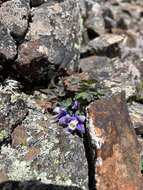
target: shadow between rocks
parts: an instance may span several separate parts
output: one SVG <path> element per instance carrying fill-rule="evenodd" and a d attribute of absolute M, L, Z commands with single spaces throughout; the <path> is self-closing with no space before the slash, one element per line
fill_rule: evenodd
<path fill-rule="evenodd" d="M 1 183 L 0 184 L 0 190 L 84 190 L 80 188 L 75 186 L 65 186 L 50 184 L 45 184 L 41 182 L 36 180 L 31 180 L 33 181 L 8 181 Z"/>
<path fill-rule="evenodd" d="M 97 155 L 96 156 L 96 151 L 93 151 L 96 149 L 94 149 L 92 144 L 91 141 L 90 135 L 87 129 L 86 128 L 86 133 L 85 133 L 83 141 L 85 152 L 86 157 L 88 165 L 88 184 L 89 190 L 96 190 L 96 183 L 95 174 L 96 176 L 95 170 L 95 166 Z"/>

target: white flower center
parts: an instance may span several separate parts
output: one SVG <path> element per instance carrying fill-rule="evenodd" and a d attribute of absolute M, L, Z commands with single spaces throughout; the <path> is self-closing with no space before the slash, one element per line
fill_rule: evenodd
<path fill-rule="evenodd" d="M 78 121 L 76 120 L 74 120 L 70 122 L 68 126 L 69 129 L 74 130 L 75 130 L 78 123 Z"/>

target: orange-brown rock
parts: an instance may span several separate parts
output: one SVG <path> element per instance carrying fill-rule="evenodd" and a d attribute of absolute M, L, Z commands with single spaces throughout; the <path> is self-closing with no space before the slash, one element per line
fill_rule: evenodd
<path fill-rule="evenodd" d="M 12 134 L 12 145 L 15 146 L 22 145 L 26 145 L 27 143 L 27 136 L 26 132 L 22 126 L 19 126 L 15 128 Z"/>
<path fill-rule="evenodd" d="M 5 170 L 4 169 L 0 169 L 0 183 L 1 183 L 8 180 L 8 177 Z"/>
<path fill-rule="evenodd" d="M 95 172 L 96 186 L 96 190 L 143 190 L 143 178 L 141 174 L 140 167 L 140 147 L 136 135 L 129 118 L 127 107 L 125 99 L 125 94 L 121 93 L 112 97 L 99 100 L 91 104 L 88 108 L 89 119 L 90 125 L 89 129 L 92 141 L 95 146 L 96 157 Z"/>
<path fill-rule="evenodd" d="M 28 152 L 25 157 L 26 160 L 32 160 L 33 159 L 40 154 L 40 149 L 39 149 L 35 147 L 31 147 L 33 148 L 29 148 Z"/>

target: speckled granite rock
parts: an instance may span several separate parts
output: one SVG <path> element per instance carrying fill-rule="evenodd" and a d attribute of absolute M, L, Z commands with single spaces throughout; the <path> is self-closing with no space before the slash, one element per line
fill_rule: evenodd
<path fill-rule="evenodd" d="M 131 102 L 133 103 L 129 103 L 128 107 L 131 120 L 135 129 L 137 134 L 140 135 L 142 135 L 143 133 L 143 105 L 139 103 L 135 102 Z"/>
<path fill-rule="evenodd" d="M 1 64 L 12 60 L 14 59 L 17 53 L 16 45 L 14 40 L 13 39 L 10 35 L 8 30 L 1 22 L 0 24 L 0 57 L 1 61 L 0 59 Z"/>
<path fill-rule="evenodd" d="M 10 30 L 11 35 L 13 36 L 16 41 L 23 39 L 27 31 L 28 27 L 28 18 L 30 9 L 29 5 L 27 1 L 19 0 L 13 0 L 5 2 L 4 2 L 0 8 L 0 20 L 5 26 L 6 27 Z"/>
<path fill-rule="evenodd" d="M 7 146 L 3 145 L 1 146 L 0 163 L 0 170 L 4 171 L 9 180 L 16 180 L 20 181 L 27 180 L 40 180 L 46 184 L 50 184 L 72 186 L 76 186 L 82 189 L 87 189 L 88 183 L 88 171 L 83 142 L 78 136 L 67 135 L 64 131 L 64 129 L 53 122 L 53 117 L 46 113 L 42 113 L 42 109 L 34 105 L 36 100 L 32 97 L 22 94 L 21 94 L 19 98 L 22 98 L 29 108 L 29 113 L 23 121 L 14 130 L 11 135 L 12 145 L 8 144 Z M 4 98 L 1 100 L 4 101 Z"/>
<path fill-rule="evenodd" d="M 143 79 L 142 76 L 142 59 L 139 55 L 134 52 L 135 53 L 129 54 L 122 60 L 118 58 L 113 58 L 111 59 L 104 56 L 92 56 L 80 60 L 80 65 L 81 67 L 84 72 L 88 72 L 90 76 L 90 78 L 95 79 L 96 79 L 103 82 L 105 86 L 109 88 L 113 93 L 117 92 L 121 92 L 123 90 L 127 91 L 126 92 L 126 96 L 127 98 L 136 94 L 137 94 L 137 87 L 141 84 Z"/>
<path fill-rule="evenodd" d="M 0 96 L 0 143 L 4 141 L 5 139 L 10 138 L 11 133 L 14 128 L 22 122 L 26 116 L 28 112 L 28 110 L 25 103 L 22 99 L 18 98 L 14 98 L 13 100 L 13 97 L 16 97 L 6 93 L 1 93 Z"/>

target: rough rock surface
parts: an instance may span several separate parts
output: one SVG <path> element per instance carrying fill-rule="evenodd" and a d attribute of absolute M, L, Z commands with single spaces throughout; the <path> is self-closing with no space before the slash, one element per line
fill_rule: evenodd
<path fill-rule="evenodd" d="M 118 92 L 122 92 L 120 91 L 125 90 L 126 94 L 126 98 L 135 95 L 137 92 L 137 86 L 142 83 L 142 79 L 141 74 L 142 76 L 142 70 L 138 68 L 139 63 L 141 67 L 142 63 L 139 58 L 133 61 L 133 57 L 131 54 L 131 58 L 123 62 L 119 59 L 115 58 L 109 59 L 111 58 L 100 56 L 93 56 L 86 58 L 80 60 L 80 65 L 82 69 L 84 72 L 88 72 L 91 79 L 95 79 L 103 82 L 104 85 L 110 89 L 113 93 Z"/>
<path fill-rule="evenodd" d="M 6 27 L 2 24 L 0 22 L 0 64 L 3 64 L 4 62 L 14 60 L 15 57 L 17 53 L 17 51 L 16 47 L 15 42 L 11 36 L 10 36 L 9 32 Z"/>
<path fill-rule="evenodd" d="M 9 29 L 11 34 L 17 42 L 18 41 L 22 39 L 23 39 L 26 33 L 28 28 L 28 23 L 29 11 L 29 6 L 27 2 L 28 1 L 18 0 L 10 0 L 12 1 L 8 1 L 2 4 L 0 8 L 0 20 L 2 24 Z"/>
<path fill-rule="evenodd" d="M 142 135 L 143 133 L 143 105 L 139 103 L 135 102 L 130 103 L 132 104 L 129 103 L 128 107 L 131 120 L 136 131 L 136 132 L 138 135 Z"/>
<path fill-rule="evenodd" d="M 9 138 L 12 131 L 17 125 L 21 124 L 22 120 L 24 120 L 28 112 L 28 111 L 27 107 L 25 103 L 22 99 L 18 98 L 15 99 L 14 96 L 11 95 L 6 93 L 1 93 L 0 96 L 0 143 L 6 139 Z"/>
<path fill-rule="evenodd" d="M 0 185 L 1 190 L 6 190 L 4 189 L 13 190 L 30 190 L 28 189 L 33 190 L 81 190 L 83 189 L 73 186 L 68 186 L 70 187 L 66 186 L 55 185 L 49 184 L 49 185 L 39 182 L 41 181 L 36 181 L 32 180 L 34 181 L 27 181 L 23 182 L 15 181 L 5 182 L 1 184 Z"/>
<path fill-rule="evenodd" d="M 120 190 L 118 189 L 127 190 L 142 190 L 143 188 L 142 176 L 141 174 L 139 165 L 140 161 L 140 149 L 135 132 L 131 124 L 127 109 L 124 92 L 109 98 L 105 98 L 100 100 L 93 103 L 88 107 L 89 121 L 89 131 L 93 145 L 97 148 L 93 150 L 96 151 L 96 163 L 95 167 L 96 189 L 99 190 Z"/>
<path fill-rule="evenodd" d="M 62 128 L 52 122 L 52 116 L 46 112 L 52 109 L 53 104 L 57 101 L 58 96 L 63 97 L 67 90 L 69 94 L 79 91 L 81 80 L 86 80 L 97 79 L 97 85 L 103 83 L 110 95 L 113 93 L 125 90 L 128 101 L 129 112 L 135 131 L 138 136 L 139 143 L 143 146 L 142 114 L 143 92 L 143 0 L 68 0 L 0 0 L 0 95 L 0 146 L 1 150 L 0 157 L 0 182 L 11 180 L 18 180 L 16 181 L 11 181 L 0 184 L 0 189 L 19 190 L 65 189 L 79 189 L 77 190 L 87 189 L 88 184 L 90 189 L 95 189 L 95 168 L 94 164 L 96 152 L 91 143 L 87 132 L 83 140 L 75 136 L 67 136 Z M 104 134 L 106 138 L 105 143 L 98 154 L 102 153 L 103 157 L 108 156 L 106 160 L 97 159 L 96 165 L 103 164 L 100 171 L 98 165 L 97 171 L 105 173 L 105 177 L 109 179 L 101 184 L 101 188 L 110 190 L 110 188 L 117 190 L 119 185 L 127 184 L 119 189 L 140 189 L 142 182 L 140 183 L 139 153 L 140 153 L 134 132 L 129 132 L 130 121 L 129 123 L 124 99 L 119 96 L 112 99 L 102 100 L 97 102 L 91 112 L 96 109 L 98 126 L 103 126 L 107 127 L 106 133 Z M 79 50 L 80 52 L 80 58 L 81 73 L 72 73 L 68 71 L 78 70 L 78 66 Z M 53 77 L 57 87 L 47 89 L 49 82 Z M 17 82 L 11 80 L 7 84 L 6 79 L 13 79 L 18 80 L 21 85 L 20 90 L 17 86 Z M 118 126 L 109 132 L 113 124 Z M 96 139 L 100 147 L 100 139 Z M 113 154 L 108 157 L 111 152 L 113 146 Z M 98 113 L 103 108 L 104 113 Z M 110 187 L 114 183 L 117 187 Z M 97 179 L 97 188 L 100 183 Z M 117 141 L 122 146 L 116 145 Z M 85 153 L 86 154 L 88 165 L 86 162 Z M 140 157 L 143 164 L 143 156 Z M 140 154 L 143 155 L 143 148 Z M 80 37 L 82 31 L 82 41 Z M 96 114 L 94 119 L 96 124 Z M 108 142 L 110 136 L 112 140 Z M 130 184 L 126 182 L 130 179 Z M 29 179 L 33 181 L 24 181 Z M 133 183 L 132 187 L 128 186 Z M 129 173 L 128 177 L 125 175 Z"/>
<path fill-rule="evenodd" d="M 45 3 L 38 7 L 32 10 L 31 14 L 32 16 L 32 22 L 30 23 L 29 30 L 26 36 L 26 42 L 21 45 L 18 49 L 18 57 L 16 61 L 18 70 L 21 74 L 32 80 L 44 78 L 46 72 L 47 76 L 47 70 L 50 70 L 48 66 L 53 64 L 54 65 L 61 68 L 68 69 L 73 71 L 78 69 L 79 48 L 80 34 L 79 11 L 78 5 L 78 1 L 69 1 L 65 0 L 60 2 L 49 2 Z"/>
<path fill-rule="evenodd" d="M 94 52 L 98 55 L 103 55 L 101 56 L 106 55 L 108 57 L 112 56 L 114 57 L 119 54 L 119 45 L 123 40 L 124 39 L 121 35 L 109 34 L 105 34 L 107 35 L 103 35 L 92 40 L 88 43 L 89 48 L 93 50 L 90 50 Z"/>
<path fill-rule="evenodd" d="M 13 95 L 7 95 L 1 94 L 1 105 L 5 104 L 5 109 L 2 110 L 3 115 L 7 114 L 7 120 L 10 119 L 8 126 L 9 128 L 13 123 L 17 122 L 16 118 L 21 120 L 15 128 L 5 137 L 6 139 L 11 138 L 11 144 L 3 145 L 1 143 L 0 165 L 0 169 L 3 181 L 5 181 L 5 179 L 21 181 L 30 180 L 40 180 L 44 183 L 65 186 L 76 186 L 82 189 L 87 189 L 88 183 L 88 171 L 83 142 L 78 136 L 67 135 L 63 128 L 54 123 L 52 116 L 47 113 L 43 113 L 43 107 L 40 107 L 41 104 L 36 104 L 37 100 L 33 96 L 29 97 L 25 94 Z M 24 119 L 23 116 L 26 110 L 21 111 L 21 107 L 17 110 L 16 106 L 18 103 L 19 99 L 23 99 L 25 103 L 28 110 L 28 114 Z M 5 127 L 3 130 L 6 130 L 5 122 L 0 118 L 1 123 L 1 127 Z M 1 131 L 1 136 L 6 133 Z M 11 106 L 11 98 L 14 102 Z M 9 103 L 10 106 L 11 112 L 9 112 Z"/>

